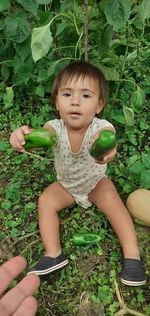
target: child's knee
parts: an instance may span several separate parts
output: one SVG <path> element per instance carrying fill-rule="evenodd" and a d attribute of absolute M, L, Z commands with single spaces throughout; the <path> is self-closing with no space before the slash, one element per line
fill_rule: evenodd
<path fill-rule="evenodd" d="M 45 190 L 39 197 L 38 202 L 38 206 L 40 210 L 42 206 L 47 204 L 49 199 L 47 193 L 46 195 Z"/>

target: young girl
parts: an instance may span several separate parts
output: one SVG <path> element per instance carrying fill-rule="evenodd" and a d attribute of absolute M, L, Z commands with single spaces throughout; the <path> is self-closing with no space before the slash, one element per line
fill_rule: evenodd
<path fill-rule="evenodd" d="M 41 195 L 38 202 L 40 232 L 45 250 L 45 254 L 37 264 L 30 269 L 28 273 L 35 273 L 38 275 L 44 275 L 50 273 L 67 265 L 69 261 L 62 252 L 59 234 L 59 221 L 58 214 L 60 210 L 70 207 L 75 202 L 79 204 L 86 209 L 93 203 L 107 216 L 120 241 L 124 255 L 123 268 L 121 275 L 121 279 L 122 283 L 133 286 L 144 285 L 146 280 L 137 242 L 136 235 L 132 221 L 127 209 L 122 202 L 112 182 L 105 174 L 107 167 L 107 163 L 113 159 L 116 154 L 116 148 L 104 156 L 103 159 L 96 160 L 90 156 L 89 151 L 93 141 L 97 138 L 100 132 L 105 129 L 115 130 L 112 124 L 105 120 L 96 118 L 95 115 L 100 113 L 103 109 L 107 99 L 107 83 L 101 71 L 95 66 L 83 61 L 77 61 L 66 66 L 60 73 L 54 82 L 53 93 L 53 100 L 60 115 L 60 119 L 55 119 L 47 122 L 43 127 L 54 132 L 57 137 L 57 141 L 54 151 L 54 162 L 57 175 L 57 181 L 50 185 Z M 25 142 L 24 135 L 30 133 L 31 129 L 27 125 L 16 129 L 11 135 L 10 140 L 11 145 L 18 151 L 23 151 Z"/>

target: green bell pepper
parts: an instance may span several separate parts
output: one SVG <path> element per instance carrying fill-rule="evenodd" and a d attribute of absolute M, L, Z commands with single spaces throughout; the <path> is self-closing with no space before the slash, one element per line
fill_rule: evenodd
<path fill-rule="evenodd" d="M 91 244 L 97 244 L 101 239 L 102 238 L 98 235 L 93 233 L 77 233 L 73 235 L 72 241 L 74 245 L 79 246 Z"/>
<path fill-rule="evenodd" d="M 94 158 L 98 158 L 96 159 L 102 158 L 103 155 L 107 153 L 111 150 L 116 146 L 116 136 L 115 132 L 114 132 L 110 130 L 102 130 L 104 131 L 100 132 L 99 137 L 95 140 L 90 149 L 90 155 Z"/>
<path fill-rule="evenodd" d="M 26 142 L 24 146 L 25 149 L 31 149 L 45 147 L 50 147 L 50 148 L 54 146 L 56 142 L 56 136 L 55 132 L 52 131 L 45 128 L 37 128 L 39 129 L 35 129 L 30 133 L 25 135 L 24 137 Z"/>

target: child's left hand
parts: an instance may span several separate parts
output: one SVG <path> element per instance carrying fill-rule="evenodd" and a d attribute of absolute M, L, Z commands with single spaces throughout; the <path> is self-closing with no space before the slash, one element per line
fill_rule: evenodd
<path fill-rule="evenodd" d="M 116 147 L 112 149 L 109 153 L 105 154 L 104 156 L 99 159 L 95 159 L 95 162 L 101 164 L 106 164 L 113 160 L 117 153 L 117 145 Z"/>
<path fill-rule="evenodd" d="M 101 157 L 99 159 L 95 158 L 95 162 L 101 164 L 106 164 L 113 160 L 117 153 L 117 144 L 113 149 Z M 99 133 L 101 132 L 97 132 L 94 137 L 92 141 L 93 144 L 94 142 L 99 136 Z M 105 128 L 100 131 L 106 130 L 106 128 Z M 108 129 L 112 130 L 112 128 L 107 128 L 108 131 Z"/>

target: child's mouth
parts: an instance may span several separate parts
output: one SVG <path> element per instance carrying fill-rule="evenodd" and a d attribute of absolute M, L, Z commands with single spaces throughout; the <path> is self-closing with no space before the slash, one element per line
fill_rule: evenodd
<path fill-rule="evenodd" d="M 80 116 L 81 114 L 78 112 L 72 112 L 71 111 L 70 116 L 75 118 Z"/>

